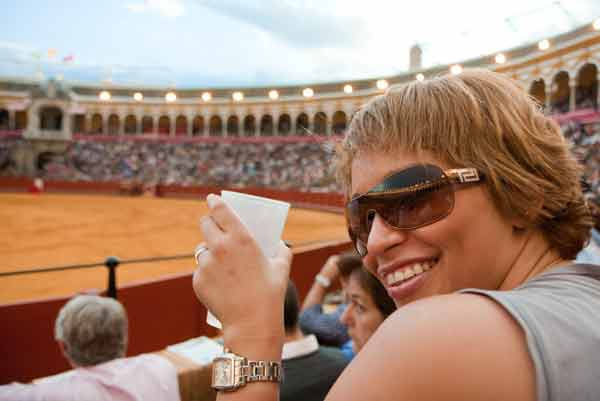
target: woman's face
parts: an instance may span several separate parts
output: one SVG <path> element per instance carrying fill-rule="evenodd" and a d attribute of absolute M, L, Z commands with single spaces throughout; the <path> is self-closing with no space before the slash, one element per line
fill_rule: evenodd
<path fill-rule="evenodd" d="M 365 266 L 381 281 L 398 307 L 415 300 L 432 295 L 450 293 L 465 288 L 498 289 L 518 256 L 522 241 L 518 242 L 515 236 L 512 222 L 502 217 L 494 206 L 482 184 L 456 185 L 454 208 L 448 216 L 430 225 L 411 230 L 398 230 L 387 224 L 379 215 L 375 215 L 367 246 L 368 253 L 364 259 Z M 449 168 L 433 158 L 426 155 L 419 157 L 403 152 L 396 152 L 393 156 L 368 153 L 358 155 L 352 163 L 352 193 L 356 195 L 366 192 L 390 174 L 416 163 L 430 163 L 445 169 Z"/>
<path fill-rule="evenodd" d="M 340 320 L 348 329 L 348 333 L 353 342 L 354 351 L 357 352 L 361 349 L 385 318 L 376 306 L 370 294 L 362 288 L 359 280 L 355 275 L 351 275 L 348 280 L 345 289 L 345 293 L 347 302 L 347 306 L 343 314 L 341 315 Z"/>

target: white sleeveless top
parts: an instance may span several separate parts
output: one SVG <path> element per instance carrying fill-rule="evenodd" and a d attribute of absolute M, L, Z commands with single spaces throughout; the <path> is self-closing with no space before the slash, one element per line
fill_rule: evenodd
<path fill-rule="evenodd" d="M 600 266 L 575 264 L 552 269 L 537 276 L 511 291 L 491 291 L 476 289 L 466 289 L 459 292 L 482 294 L 496 301 L 513 317 L 526 333 L 527 345 L 536 370 L 537 400 L 542 401 L 592 401 L 600 400 Z"/>

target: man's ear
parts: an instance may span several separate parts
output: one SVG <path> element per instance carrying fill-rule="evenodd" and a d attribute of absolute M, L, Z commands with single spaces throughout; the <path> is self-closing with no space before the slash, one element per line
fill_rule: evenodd
<path fill-rule="evenodd" d="M 74 363 L 72 362 L 67 353 L 68 347 L 69 346 L 65 343 L 59 340 L 57 340 L 58 345 L 60 350 L 63 355 L 67 360 L 72 367 L 76 367 Z"/>

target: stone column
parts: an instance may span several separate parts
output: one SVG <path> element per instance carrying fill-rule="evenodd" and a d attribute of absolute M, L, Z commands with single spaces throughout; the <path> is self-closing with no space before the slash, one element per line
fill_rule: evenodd
<path fill-rule="evenodd" d="M 169 114 L 170 124 L 170 131 L 169 136 L 174 137 L 176 134 L 176 125 L 177 115 L 175 114 Z"/>
<path fill-rule="evenodd" d="M 569 80 L 570 97 L 569 98 L 569 111 L 575 111 L 576 107 L 576 95 L 577 79 L 573 78 Z"/>
<path fill-rule="evenodd" d="M 8 129 L 11 130 L 15 130 L 16 128 L 16 110 L 10 109 L 8 111 Z"/>
<path fill-rule="evenodd" d="M 219 116 L 221 120 L 221 137 L 225 138 L 228 136 L 227 131 L 227 117 L 228 113 L 225 111 L 220 111 L 219 114 Z"/>
<path fill-rule="evenodd" d="M 109 119 L 110 113 L 106 111 L 103 110 L 101 116 L 102 114 L 102 135 L 108 135 L 109 131 Z"/>
<path fill-rule="evenodd" d="M 206 113 L 201 115 L 203 116 L 203 136 L 206 137 L 210 136 L 210 121 L 211 115 Z"/>
<path fill-rule="evenodd" d="M 187 115 L 186 113 L 187 125 L 187 131 L 186 136 L 192 136 L 193 134 L 193 127 L 194 115 L 190 113 L 188 113 Z"/>
<path fill-rule="evenodd" d="M 91 118 L 92 116 L 88 113 L 84 113 L 83 118 L 83 130 L 82 134 L 89 134 L 89 133 L 91 130 Z"/>
<path fill-rule="evenodd" d="M 123 136 L 125 133 L 125 121 L 128 113 L 121 111 L 117 114 L 119 118 L 119 125 L 118 134 L 119 136 Z"/>

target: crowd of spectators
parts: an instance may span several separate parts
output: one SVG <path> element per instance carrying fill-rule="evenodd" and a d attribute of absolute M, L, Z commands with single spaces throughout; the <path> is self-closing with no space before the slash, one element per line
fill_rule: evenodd
<path fill-rule="evenodd" d="M 39 176 L 45 179 L 54 180 L 105 182 L 109 181 L 136 184 L 145 186 L 158 184 L 165 185 L 239 187 L 257 187 L 314 192 L 339 192 L 330 162 L 334 144 L 330 142 L 312 143 L 308 142 L 288 143 L 242 143 L 234 144 L 222 142 L 206 143 L 179 143 L 126 141 L 104 142 L 89 140 L 74 140 L 64 154 L 42 154 L 38 160 Z M 584 124 L 569 121 L 561 127 L 567 139 L 572 142 L 574 151 L 585 167 L 585 181 L 589 184 L 588 195 L 600 202 L 600 122 Z M 16 176 L 11 149 L 21 140 L 13 137 L 0 139 L 0 175 Z"/>
<path fill-rule="evenodd" d="M 43 165 L 42 177 L 49 179 L 84 181 L 111 181 L 169 185 L 174 184 L 186 186 L 263 187 L 304 191 L 333 192 L 337 190 L 329 162 L 330 145 L 326 143 L 243 143 L 239 144 L 219 143 L 204 143 L 124 142 L 100 142 L 81 140 L 72 143 L 64 156 L 56 156 Z"/>
<path fill-rule="evenodd" d="M 584 167 L 584 182 L 589 186 L 586 190 L 587 195 L 596 200 L 596 204 L 600 204 L 600 122 L 585 125 L 574 122 L 570 122 L 561 126 L 564 136 L 571 142 L 573 151 Z"/>

